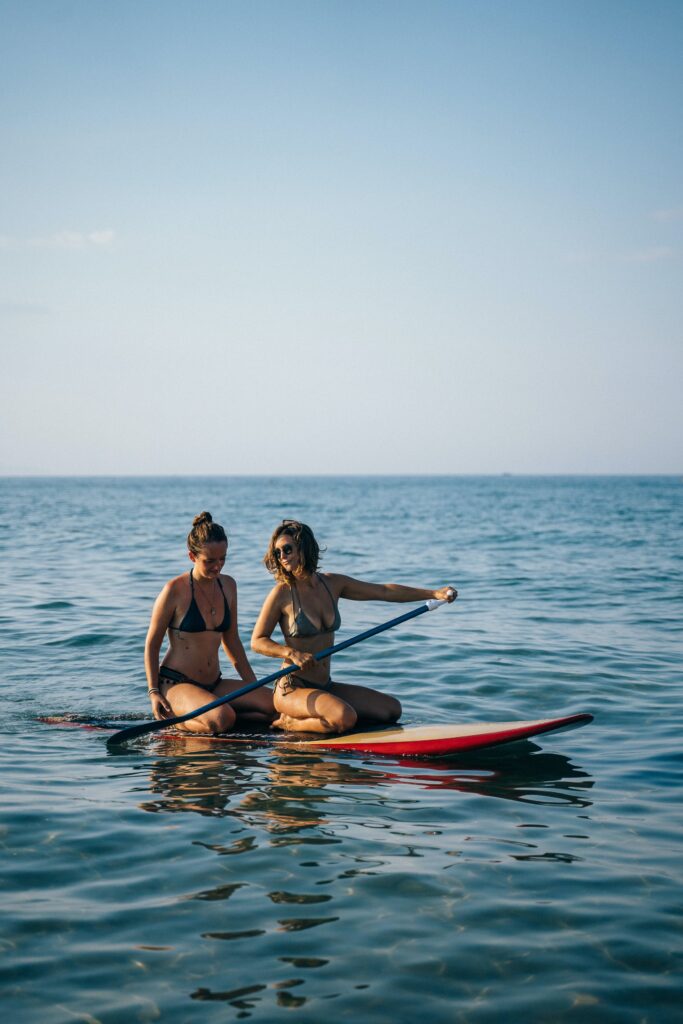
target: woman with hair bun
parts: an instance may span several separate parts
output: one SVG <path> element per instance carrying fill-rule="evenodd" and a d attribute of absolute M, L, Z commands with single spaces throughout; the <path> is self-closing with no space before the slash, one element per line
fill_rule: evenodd
<path fill-rule="evenodd" d="M 189 572 L 169 581 L 156 599 L 145 644 L 145 668 L 154 717 L 159 720 L 188 713 L 256 679 L 239 637 L 237 623 L 237 590 L 235 580 L 221 572 L 226 559 L 228 540 L 223 528 L 214 522 L 210 513 L 203 512 L 195 518 L 187 540 L 188 554 L 193 565 Z M 273 715 L 272 692 L 262 687 L 185 723 L 183 728 L 192 733 L 219 733 L 228 731 L 234 726 L 237 715 L 271 722 Z M 221 643 L 240 679 L 222 679 L 218 653 Z M 160 667 L 159 656 L 165 633 L 170 644 Z"/>
<path fill-rule="evenodd" d="M 296 665 L 298 670 L 278 681 L 275 688 L 274 705 L 279 715 L 272 725 L 286 730 L 337 734 L 353 728 L 357 720 L 388 724 L 397 721 L 401 714 L 401 705 L 395 698 L 363 686 L 338 683 L 330 678 L 330 657 L 319 661 L 313 656 L 334 644 L 334 634 L 340 625 L 339 600 L 405 602 L 434 599 L 452 602 L 458 594 L 452 586 L 431 590 L 392 584 L 375 584 L 354 579 L 344 575 L 318 572 L 320 549 L 311 529 L 305 524 L 292 520 L 283 520 L 272 535 L 264 563 L 277 582 L 265 601 L 253 631 L 251 646 L 259 654 L 283 659 L 283 666 Z M 270 638 L 279 624 L 285 643 L 278 643 Z"/>

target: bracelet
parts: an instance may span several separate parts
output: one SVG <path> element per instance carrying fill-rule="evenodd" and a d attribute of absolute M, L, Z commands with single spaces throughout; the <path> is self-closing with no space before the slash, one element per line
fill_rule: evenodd
<path fill-rule="evenodd" d="M 160 689 L 158 688 L 148 688 L 148 694 L 156 693 L 160 693 Z"/>

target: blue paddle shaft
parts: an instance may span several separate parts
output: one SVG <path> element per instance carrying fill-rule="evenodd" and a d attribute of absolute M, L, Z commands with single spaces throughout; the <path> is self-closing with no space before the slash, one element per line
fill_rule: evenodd
<path fill-rule="evenodd" d="M 139 736 L 164 729 L 189 720 L 226 703 L 231 702 L 245 694 L 277 680 L 298 670 L 299 666 L 293 665 L 282 669 L 262 679 L 250 683 L 195 710 L 184 715 L 140 724 L 115 732 L 107 741 L 107 746 L 117 746 Z M 315 660 L 320 661 L 351 646 L 442 605 L 442 601 L 430 600 L 414 609 L 383 624 L 379 625 L 323 650 L 314 655 Z"/>

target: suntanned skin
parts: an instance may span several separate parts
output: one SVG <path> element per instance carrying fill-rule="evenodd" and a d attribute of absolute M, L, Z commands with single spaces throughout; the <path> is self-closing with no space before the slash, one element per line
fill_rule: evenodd
<path fill-rule="evenodd" d="M 331 657 L 316 662 L 313 655 L 334 644 L 334 633 L 330 631 L 311 637 L 289 637 L 294 617 L 291 590 L 287 584 L 278 582 L 265 600 L 252 634 L 251 647 L 256 653 L 283 659 L 283 665 L 296 665 L 301 670 L 293 675 L 294 689 L 284 680 L 275 685 L 274 706 L 279 715 L 272 725 L 288 730 L 328 734 L 344 732 L 353 728 L 359 719 L 390 725 L 401 716 L 401 705 L 395 698 L 366 687 L 329 681 Z M 341 574 L 306 572 L 297 546 L 290 534 L 282 533 L 275 542 L 275 550 L 283 569 L 294 577 L 302 609 L 315 627 L 322 628 L 333 621 L 334 613 L 330 592 L 336 604 L 340 598 L 361 601 L 407 602 L 433 599 L 454 601 L 458 593 L 451 586 L 433 590 L 391 584 L 366 583 Z M 273 641 L 272 634 L 279 625 L 286 638 L 284 644 Z"/>
<path fill-rule="evenodd" d="M 208 630 L 200 633 L 181 632 L 174 627 L 182 622 L 191 602 L 191 589 L 189 573 L 182 574 L 165 585 L 155 602 L 145 645 L 145 667 L 149 689 L 158 688 L 160 692 L 150 694 L 154 718 L 159 720 L 172 716 L 181 716 L 237 689 L 242 685 L 256 680 L 239 636 L 237 620 L 237 586 L 232 577 L 221 572 L 226 559 L 227 543 L 213 541 L 203 545 L 198 554 L 188 552 L 193 568 L 195 598 Z M 237 715 L 270 722 L 274 714 L 272 694 L 265 686 L 239 698 L 232 704 L 225 704 L 185 723 L 183 729 L 195 733 L 226 732 L 234 726 Z M 159 678 L 159 657 L 164 635 L 168 632 L 169 646 L 162 663 L 200 684 L 168 682 Z M 218 652 L 221 644 L 240 679 L 222 679 L 214 691 L 209 689 L 220 673 Z M 213 629 L 223 621 L 224 605 L 218 582 L 219 578 L 230 609 L 230 627 L 221 634 Z"/>

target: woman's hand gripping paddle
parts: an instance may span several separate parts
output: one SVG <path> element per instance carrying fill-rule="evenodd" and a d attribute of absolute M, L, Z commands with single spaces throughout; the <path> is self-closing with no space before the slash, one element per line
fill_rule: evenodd
<path fill-rule="evenodd" d="M 147 722 L 126 728 L 115 733 L 107 740 L 107 747 L 118 746 L 134 738 L 171 727 L 199 716 L 223 704 L 228 703 L 251 691 L 276 681 L 281 678 L 296 671 L 299 666 L 293 665 L 282 669 L 260 680 L 250 683 L 235 691 L 181 716 Z M 381 625 L 377 626 L 315 654 L 315 660 L 319 661 L 422 614 L 433 610 L 446 602 L 442 600 L 431 599 L 414 609 Z"/>

